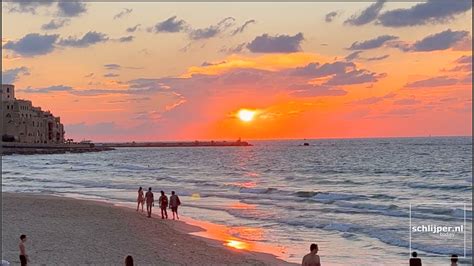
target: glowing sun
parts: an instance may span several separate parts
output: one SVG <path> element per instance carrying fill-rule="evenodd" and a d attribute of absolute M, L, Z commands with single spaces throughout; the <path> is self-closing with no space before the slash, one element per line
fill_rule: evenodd
<path fill-rule="evenodd" d="M 252 111 L 247 109 L 242 109 L 238 111 L 237 116 L 239 119 L 245 122 L 249 122 L 253 120 L 255 116 L 256 111 Z"/>

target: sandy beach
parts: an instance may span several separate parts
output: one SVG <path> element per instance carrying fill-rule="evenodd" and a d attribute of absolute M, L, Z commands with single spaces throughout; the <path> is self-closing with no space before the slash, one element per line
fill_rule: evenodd
<path fill-rule="evenodd" d="M 3 253 L 3 258 L 14 264 L 19 264 L 18 251 L 19 235 L 24 234 L 28 236 L 27 249 L 32 265 L 123 265 L 125 255 L 133 255 L 136 265 L 289 265 L 289 263 L 277 259 L 271 255 L 230 248 L 219 242 L 191 235 L 185 232 L 195 231 L 200 229 L 182 222 L 158 219 L 157 217 L 147 218 L 145 214 L 126 207 L 119 207 L 105 203 L 44 195 L 2 193 L 3 214 L 2 229 L 3 237 L 2 241 Z"/>

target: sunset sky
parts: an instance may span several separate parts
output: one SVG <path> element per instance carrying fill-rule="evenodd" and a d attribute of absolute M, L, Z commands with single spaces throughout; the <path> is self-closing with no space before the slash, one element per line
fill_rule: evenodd
<path fill-rule="evenodd" d="M 66 131 L 66 138 L 117 141 L 235 139 L 339 138 L 456 135 L 472 135 L 472 13 L 471 0 L 437 1 L 418 3 L 405 2 L 303 3 L 142 3 L 16 2 L 2 3 L 2 83 L 15 84 L 17 97 L 32 100 L 33 104 L 60 116 Z M 249 111 L 245 119 L 238 115 L 242 108 Z"/>

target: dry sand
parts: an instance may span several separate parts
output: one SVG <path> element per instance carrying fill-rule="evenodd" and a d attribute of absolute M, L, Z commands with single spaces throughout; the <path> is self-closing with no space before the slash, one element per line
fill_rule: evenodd
<path fill-rule="evenodd" d="M 129 254 L 133 256 L 136 265 L 287 265 L 289 264 L 270 255 L 234 249 L 222 245 L 184 232 L 177 228 L 185 228 L 189 231 L 196 229 L 181 222 L 155 218 L 148 218 L 143 214 L 131 209 L 98 202 L 59 197 L 28 194 L 24 195 L 7 193 L 2 193 L 3 216 L 2 225 L 2 257 L 14 265 L 19 263 L 18 252 L 19 235 L 27 234 L 28 240 L 26 246 L 32 265 L 123 265 L 124 257 Z"/>

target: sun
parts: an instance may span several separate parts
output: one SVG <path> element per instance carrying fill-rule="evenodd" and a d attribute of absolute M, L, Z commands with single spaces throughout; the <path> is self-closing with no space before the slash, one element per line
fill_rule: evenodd
<path fill-rule="evenodd" d="M 248 122 L 252 121 L 254 119 L 255 115 L 256 112 L 251 110 L 246 109 L 242 109 L 238 111 L 237 116 L 241 121 Z"/>

